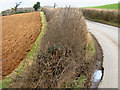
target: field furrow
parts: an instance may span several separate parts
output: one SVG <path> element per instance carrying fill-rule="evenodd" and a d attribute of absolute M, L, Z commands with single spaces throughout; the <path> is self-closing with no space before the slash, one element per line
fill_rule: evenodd
<path fill-rule="evenodd" d="M 4 77 L 12 72 L 20 63 L 25 57 L 32 47 L 38 36 L 41 30 L 41 25 L 42 27 L 40 13 L 38 12 L 34 12 L 32 13 L 18 14 L 7 16 L 3 16 L 2 19 L 2 76 Z"/>

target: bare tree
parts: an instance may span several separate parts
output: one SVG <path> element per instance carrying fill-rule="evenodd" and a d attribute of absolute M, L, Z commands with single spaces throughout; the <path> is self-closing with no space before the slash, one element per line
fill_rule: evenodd
<path fill-rule="evenodd" d="M 14 13 L 18 13 L 17 12 L 18 5 L 19 7 L 22 2 L 18 2 L 20 3 L 16 3 L 16 5 L 12 8 L 10 9 L 14 10 Z"/>

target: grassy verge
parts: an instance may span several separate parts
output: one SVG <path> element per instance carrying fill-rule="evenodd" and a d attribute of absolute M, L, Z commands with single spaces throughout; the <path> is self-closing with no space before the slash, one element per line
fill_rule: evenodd
<path fill-rule="evenodd" d="M 18 78 L 20 77 L 22 73 L 24 73 L 26 68 L 27 68 L 29 64 L 33 62 L 33 58 L 36 51 L 37 52 L 39 50 L 39 46 L 40 46 L 41 39 L 46 31 L 47 29 L 47 24 L 45 16 L 43 12 L 40 12 L 42 20 L 42 28 L 41 32 L 38 37 L 31 50 L 27 55 L 25 59 L 22 61 L 18 67 L 18 68 L 15 69 L 12 73 L 7 76 L 6 77 L 2 82 L 2 86 L 1 84 L 0 89 L 2 88 L 6 88 L 7 87 L 11 84 L 14 83 L 15 78 L 16 79 L 20 79 Z"/>
<path fill-rule="evenodd" d="M 92 57 L 93 56 L 96 54 L 95 46 L 95 42 L 93 40 L 88 46 L 88 51 Z"/>
<path fill-rule="evenodd" d="M 73 83 L 68 82 L 64 82 L 62 85 L 62 87 L 64 87 L 65 88 L 70 86 L 71 85 L 72 86 L 72 90 L 74 90 L 74 88 L 83 88 L 86 80 L 87 78 L 85 76 L 81 76 L 79 77 L 78 78 L 78 79 L 73 81 Z"/>
<path fill-rule="evenodd" d="M 93 19 L 86 17 L 84 17 L 88 20 L 91 20 L 92 21 L 101 23 L 113 26 L 118 27 L 120 27 L 120 24 L 111 22 L 109 22 L 101 20 Z"/>

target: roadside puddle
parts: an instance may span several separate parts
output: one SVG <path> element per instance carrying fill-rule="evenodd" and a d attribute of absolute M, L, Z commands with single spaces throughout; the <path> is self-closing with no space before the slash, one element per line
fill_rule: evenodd
<path fill-rule="evenodd" d="M 98 88 L 99 85 L 102 80 L 102 79 L 104 75 L 103 61 L 103 56 L 104 58 L 103 53 L 103 51 L 101 46 L 95 37 L 92 33 L 89 34 L 91 34 L 93 38 L 95 43 L 96 53 L 96 64 L 93 69 L 93 73 L 91 77 L 91 82 L 90 80 L 91 84 L 90 82 L 90 88 Z"/>
<path fill-rule="evenodd" d="M 97 71 L 96 69 L 92 77 L 91 81 L 92 83 L 91 88 L 97 88 L 103 77 L 104 73 L 104 68 L 98 70 Z"/>

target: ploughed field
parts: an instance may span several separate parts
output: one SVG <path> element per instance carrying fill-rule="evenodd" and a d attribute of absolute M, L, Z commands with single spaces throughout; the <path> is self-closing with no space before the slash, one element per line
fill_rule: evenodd
<path fill-rule="evenodd" d="M 3 16 L 2 19 L 2 74 L 3 78 L 12 72 L 20 63 L 25 57 L 32 47 L 32 46 L 36 40 L 41 30 L 41 26 L 42 26 L 40 14 L 39 12 L 34 12 L 30 13 L 27 13 L 7 16 Z"/>

